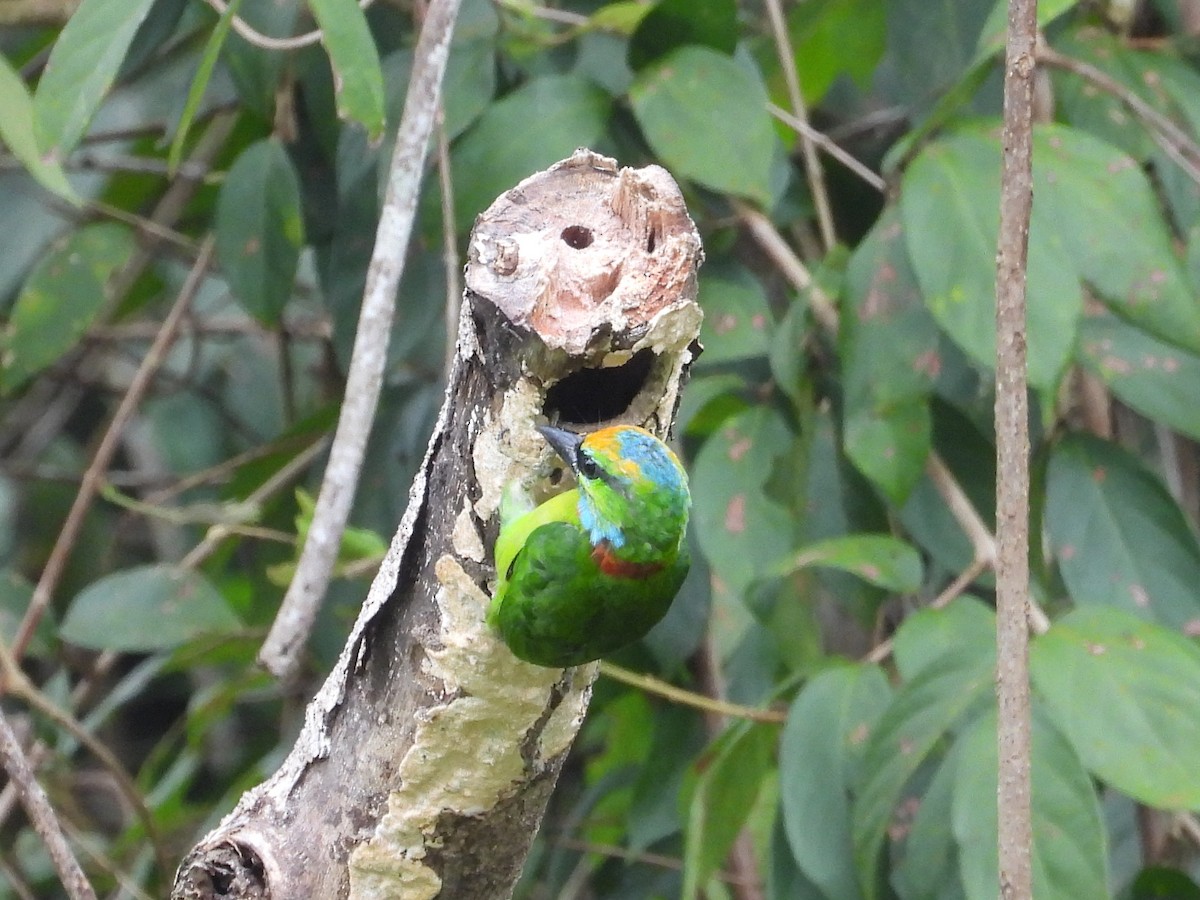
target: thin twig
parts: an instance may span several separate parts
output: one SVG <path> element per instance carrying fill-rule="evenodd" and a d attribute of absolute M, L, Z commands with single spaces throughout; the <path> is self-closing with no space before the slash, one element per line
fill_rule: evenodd
<path fill-rule="evenodd" d="M 807 109 L 803 98 L 789 33 L 783 14 L 780 0 L 766 0 L 766 7 L 793 113 L 797 120 L 808 126 Z M 837 240 L 831 205 L 823 169 L 812 139 L 808 133 L 801 131 L 800 138 L 802 155 L 810 190 L 813 197 L 821 236 L 826 252 L 834 246 Z"/>
<path fill-rule="evenodd" d="M 607 661 L 602 661 L 599 674 L 675 703 L 688 706 L 706 713 L 766 723 L 783 723 L 787 714 L 782 711 L 749 707 L 686 690 L 654 677 L 634 672 Z"/>
<path fill-rule="evenodd" d="M 268 328 L 258 321 L 245 316 L 231 314 L 189 319 L 180 329 L 181 335 L 204 337 L 247 336 L 264 338 L 279 332 L 285 333 L 292 341 L 329 341 L 333 332 L 330 317 L 309 315 L 288 319 Z M 95 327 L 84 338 L 89 341 L 122 342 L 152 339 L 160 326 L 158 322 L 134 320 Z"/>
<path fill-rule="evenodd" d="M 171 499 L 196 487 L 221 481 L 246 464 L 272 455 L 282 453 L 302 446 L 306 439 L 299 435 L 295 435 L 250 448 L 211 466 L 182 477 L 172 484 L 147 495 L 144 501 L 154 505 L 160 505 Z"/>
<path fill-rule="evenodd" d="M 931 609 L 941 609 L 963 594 L 973 581 L 991 565 L 988 561 L 977 557 L 962 570 L 927 606 Z M 889 637 L 878 644 L 862 657 L 862 661 L 879 664 L 890 656 L 894 648 L 894 638 Z"/>
<path fill-rule="evenodd" d="M 1033 97 L 1037 35 L 1037 0 L 1009 0 L 1004 85 L 1004 115 L 996 278 L 996 376 L 995 421 L 997 460 L 996 493 L 996 566 L 998 742 L 998 859 L 999 889 L 1002 900 L 1026 900 L 1032 896 L 1032 729 L 1028 655 L 1030 582 L 1029 567 L 1029 434 L 1026 335 L 1026 304 L 1028 237 L 1033 198 L 1032 155 Z"/>
<path fill-rule="evenodd" d="M 764 214 L 735 200 L 734 208 L 739 218 L 774 264 L 798 291 L 807 291 L 816 321 L 832 335 L 836 335 L 840 326 L 838 311 L 804 264 Z M 926 463 L 926 471 L 946 503 L 949 510 L 972 544 L 974 559 L 992 567 L 996 557 L 996 543 L 994 537 L 939 454 L 931 452 Z M 1035 634 L 1043 633 L 1049 628 L 1050 620 L 1030 595 L 1027 600 L 1029 626 Z"/>
<path fill-rule="evenodd" d="M 1036 59 L 1038 63 L 1071 72 L 1117 99 L 1148 128 L 1166 154 L 1196 183 L 1200 185 L 1200 147 L 1186 132 L 1135 92 L 1090 63 L 1059 53 L 1042 41 L 1036 47 Z"/>
<path fill-rule="evenodd" d="M 83 855 L 93 862 L 94 867 L 110 875 L 133 900 L 154 900 L 130 875 L 122 870 L 111 857 L 100 851 L 95 845 L 95 841 L 90 840 L 69 820 L 64 820 L 62 824 L 65 832 L 75 845 L 79 847 Z M 119 895 L 123 899 L 123 895 Z"/>
<path fill-rule="evenodd" d="M 367 440 L 381 390 L 396 294 L 411 233 L 428 148 L 441 93 L 450 42 L 460 0 L 432 0 L 422 26 L 390 168 L 387 191 L 378 226 L 337 429 L 309 533 L 297 565 L 296 573 L 259 655 L 260 662 L 276 676 L 287 681 L 294 674 L 333 571 L 359 479 Z"/>
<path fill-rule="evenodd" d="M 0 856 L 0 882 L 5 882 L 16 894 L 19 900 L 37 900 L 31 888 L 25 883 L 23 879 L 4 858 Z"/>
<path fill-rule="evenodd" d="M 566 849 L 622 860 L 627 862 L 644 864 L 677 871 L 682 869 L 683 861 L 677 858 L 655 853 L 633 851 L 619 846 L 588 841 L 567 837 L 552 838 L 553 843 Z M 727 884 L 740 884 L 745 882 L 735 874 L 723 871 L 716 871 L 714 877 Z"/>
<path fill-rule="evenodd" d="M 27 758 L 2 709 L 0 709 L 0 764 L 15 787 L 32 825 L 45 844 L 61 883 L 71 900 L 96 900 L 96 895 L 69 846 L 53 809 L 43 789 L 37 781 Z"/>
<path fill-rule="evenodd" d="M 299 49 L 318 43 L 323 37 L 321 30 L 317 29 L 303 34 L 287 38 L 279 38 L 264 34 L 256 29 L 241 17 L 235 15 L 231 23 L 233 30 L 249 43 L 262 49 L 274 51 L 285 51 Z M 222 0 L 206 0 L 209 6 L 220 15 L 224 15 L 228 9 L 228 4 Z M 375 0 L 359 0 L 358 6 L 365 11 Z"/>
<path fill-rule="evenodd" d="M 462 292 L 462 265 L 458 255 L 452 171 L 449 148 L 449 142 L 444 120 L 444 110 L 439 108 L 436 130 L 437 142 L 437 161 L 442 213 L 443 261 L 446 284 L 446 295 L 444 311 L 445 343 L 444 364 L 444 376 L 448 381 L 453 363 L 457 356 L 455 337 L 459 318 Z"/>
<path fill-rule="evenodd" d="M 493 0 L 494 6 L 519 14 L 526 14 L 543 20 L 572 26 L 576 28 L 586 27 L 590 22 L 589 17 L 581 14 L 539 5 L 521 0 Z"/>
<path fill-rule="evenodd" d="M 791 113 L 769 102 L 767 108 L 770 114 L 822 149 L 869 185 L 881 193 L 885 192 L 887 185 L 884 179 L 824 134 Z"/>
<path fill-rule="evenodd" d="M 70 692 L 66 706 L 70 710 L 77 710 L 90 701 L 99 684 L 105 680 L 118 658 L 118 654 L 113 651 L 105 651 L 97 656 L 84 676 Z M 14 786 L 11 782 L 0 792 L 0 827 L 2 827 L 15 807 L 17 798 Z M 27 754 L 31 766 L 37 769 L 49 754 L 46 744 L 39 739 L 33 745 Z"/>
<path fill-rule="evenodd" d="M 982 561 L 989 567 L 994 566 L 997 553 L 995 538 L 948 467 L 938 454 L 930 454 L 926 464 L 926 473 L 946 505 L 951 514 L 971 543 L 974 559 Z"/>
<path fill-rule="evenodd" d="M 747 228 L 763 250 L 784 276 L 799 292 L 809 292 L 810 305 L 819 324 L 831 334 L 836 335 L 839 328 L 839 315 L 833 303 L 815 281 L 808 269 L 765 214 L 739 201 L 734 201 L 733 206 L 738 217 Z"/>
<path fill-rule="evenodd" d="M 104 475 L 114 455 L 123 432 L 164 361 L 185 313 L 203 281 L 213 253 L 213 239 L 210 235 L 203 243 L 198 258 L 183 285 L 157 336 L 144 357 L 99 444 L 92 460 L 84 474 L 78 491 L 37 583 L 11 648 L 14 660 L 19 662 L 58 585 L 82 527 L 86 514 L 104 481 Z"/>
<path fill-rule="evenodd" d="M 132 808 L 145 829 L 163 878 L 169 878 L 171 866 L 162 837 L 153 816 L 138 788 L 121 763 L 107 747 L 90 733 L 71 713 L 56 704 L 35 686 L 16 664 L 9 650 L 0 642 L 0 681 L 6 693 L 20 699 L 76 739 L 109 771 L 122 795 Z"/>
<path fill-rule="evenodd" d="M 322 452 L 328 442 L 326 438 L 321 438 L 303 450 L 290 460 L 247 497 L 243 503 L 248 506 L 257 506 L 288 484 L 308 467 L 314 458 Z M 188 570 L 196 568 L 215 551 L 222 541 L 241 530 L 240 526 L 230 524 L 218 523 L 210 527 L 203 540 L 198 544 L 180 561 L 179 566 L 183 569 Z"/>

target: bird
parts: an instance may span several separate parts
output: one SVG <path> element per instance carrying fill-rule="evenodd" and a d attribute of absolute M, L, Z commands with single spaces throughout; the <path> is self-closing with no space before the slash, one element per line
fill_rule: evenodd
<path fill-rule="evenodd" d="M 664 617 L 685 579 L 690 563 L 686 537 L 691 497 L 685 470 L 672 449 L 642 427 L 620 424 L 583 434 L 545 425 L 536 428 L 573 472 L 577 486 L 516 514 L 503 512 L 494 551 L 498 578 L 486 621 L 518 658 L 545 667 L 567 668 L 596 660 L 638 640 Z"/>

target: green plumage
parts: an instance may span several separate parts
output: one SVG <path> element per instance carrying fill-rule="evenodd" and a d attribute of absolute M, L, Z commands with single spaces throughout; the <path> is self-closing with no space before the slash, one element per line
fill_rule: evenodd
<path fill-rule="evenodd" d="M 644 430 L 619 425 L 584 437 L 544 427 L 541 431 L 575 471 L 580 488 L 563 493 L 532 510 L 503 523 L 495 550 L 499 580 L 488 614 L 489 624 L 498 631 L 515 655 L 527 661 L 549 667 L 574 666 L 599 658 L 641 638 L 666 614 L 690 567 L 685 537 L 690 497 L 683 469 L 668 448 Z"/>

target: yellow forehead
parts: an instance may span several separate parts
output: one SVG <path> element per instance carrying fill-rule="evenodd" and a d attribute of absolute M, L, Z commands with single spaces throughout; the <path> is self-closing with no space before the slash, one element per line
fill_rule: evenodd
<path fill-rule="evenodd" d="M 629 439 L 635 435 L 644 435 L 653 439 L 649 432 L 635 426 L 616 425 L 589 434 L 584 438 L 583 447 L 595 456 L 600 457 L 611 463 L 610 468 L 629 478 L 637 478 L 641 473 L 641 466 L 629 453 Z"/>

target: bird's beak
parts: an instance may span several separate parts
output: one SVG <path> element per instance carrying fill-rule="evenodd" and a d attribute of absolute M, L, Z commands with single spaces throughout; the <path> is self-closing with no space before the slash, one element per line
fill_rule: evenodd
<path fill-rule="evenodd" d="M 574 470 L 576 466 L 578 451 L 584 436 L 579 434 L 550 426 L 538 425 L 537 429 L 544 437 L 557 454 Z"/>

